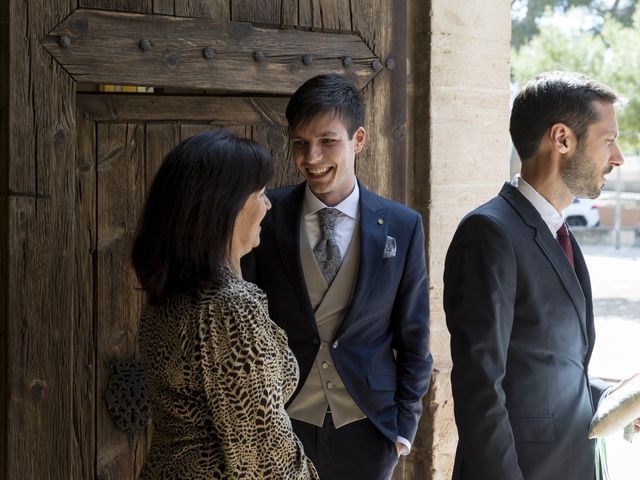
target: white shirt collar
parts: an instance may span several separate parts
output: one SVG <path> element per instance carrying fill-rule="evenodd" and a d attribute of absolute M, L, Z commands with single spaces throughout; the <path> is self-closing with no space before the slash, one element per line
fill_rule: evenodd
<path fill-rule="evenodd" d="M 350 218 L 357 219 L 358 214 L 359 196 L 359 188 L 358 183 L 356 180 L 354 189 L 344 200 L 334 207 L 343 214 L 349 216 Z M 324 203 L 315 196 L 306 183 L 305 190 L 305 195 L 303 205 L 303 215 L 306 216 L 312 214 L 314 214 L 321 209 L 328 207 Z"/>
<path fill-rule="evenodd" d="M 565 221 L 561 213 L 556 210 L 548 201 L 519 175 L 518 174 L 514 176 L 511 184 L 517 188 L 533 206 L 541 216 L 543 220 L 550 230 L 555 239 L 557 237 L 557 231 Z"/>

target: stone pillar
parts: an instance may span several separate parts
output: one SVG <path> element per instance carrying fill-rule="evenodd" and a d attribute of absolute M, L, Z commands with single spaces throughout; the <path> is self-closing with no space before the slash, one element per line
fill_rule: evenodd
<path fill-rule="evenodd" d="M 450 480 L 457 441 L 453 412 L 450 379 L 451 364 L 449 338 L 444 316 L 442 301 L 444 259 L 453 233 L 464 214 L 494 196 L 509 177 L 509 140 L 508 131 L 510 79 L 509 67 L 511 29 L 509 0 L 470 1 L 464 0 L 431 0 L 428 19 L 414 19 L 412 35 L 423 35 L 428 43 L 422 53 L 428 49 L 428 67 L 419 66 L 419 52 L 414 54 L 414 69 L 424 68 L 422 74 L 413 71 L 414 88 L 419 89 L 418 81 L 428 79 L 428 112 L 413 112 L 416 125 L 422 117 L 426 124 L 426 139 L 416 138 L 414 143 L 426 142 L 427 160 L 414 159 L 416 182 L 422 182 L 422 188 L 416 183 L 415 194 L 418 208 L 428 221 L 426 225 L 431 311 L 431 350 L 434 356 L 434 371 L 430 392 L 425 400 L 424 414 L 414 447 L 417 451 L 405 465 L 405 480 Z M 417 102 L 416 109 L 424 108 Z"/>

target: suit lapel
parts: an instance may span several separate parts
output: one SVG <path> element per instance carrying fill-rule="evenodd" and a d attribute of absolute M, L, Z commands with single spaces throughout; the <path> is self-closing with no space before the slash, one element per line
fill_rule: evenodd
<path fill-rule="evenodd" d="M 534 240 L 547 258 L 558 275 L 578 313 L 581 329 L 586 343 L 589 338 L 586 327 L 586 299 L 576 273 L 569 263 L 563 251 L 536 209 L 515 187 L 507 183 L 503 188 L 500 193 L 520 215 L 525 223 L 535 230 Z"/>
<path fill-rule="evenodd" d="M 317 330 L 313 311 L 306 287 L 300 259 L 300 218 L 304 195 L 305 184 L 303 183 L 294 188 L 286 198 L 274 205 L 273 213 L 274 221 L 274 237 L 281 259 L 282 264 L 288 276 L 295 295 L 298 299 L 307 319 L 312 323 L 313 328 Z"/>
<path fill-rule="evenodd" d="M 586 329 L 589 341 L 588 347 L 587 362 L 590 357 L 595 341 L 595 330 L 593 318 L 593 313 L 592 294 L 589 275 L 586 263 L 580 248 L 571 231 L 569 231 L 574 257 L 575 272 L 585 297 L 586 311 Z"/>
<path fill-rule="evenodd" d="M 375 196 L 358 182 L 360 190 L 360 216 L 359 221 L 360 243 L 360 257 L 358 274 L 351 306 L 336 335 L 343 332 L 358 314 L 366 300 L 374 282 L 383 259 L 383 255 L 387 237 L 388 227 L 388 211 L 380 203 Z"/>

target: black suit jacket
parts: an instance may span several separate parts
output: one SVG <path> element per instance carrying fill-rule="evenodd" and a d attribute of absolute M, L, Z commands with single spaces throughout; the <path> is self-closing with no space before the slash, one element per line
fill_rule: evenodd
<path fill-rule="evenodd" d="M 424 237 L 422 221 L 418 213 L 402 205 L 377 196 L 360 185 L 360 261 L 356 287 L 350 308 L 331 345 L 331 353 L 335 366 L 348 390 L 359 407 L 384 435 L 395 443 L 398 434 L 413 442 L 422 408 L 421 399 L 428 389 L 432 364 L 428 348 L 428 289 L 424 251 Z M 316 357 L 320 341 L 301 266 L 299 247 L 300 220 L 305 188 L 305 183 L 268 192 L 272 207 L 262 223 L 261 244 L 245 261 L 243 266 L 246 276 L 267 293 L 271 318 L 287 332 L 290 346 L 297 358 L 300 368 L 300 382 L 292 400 L 303 385 Z M 383 258 L 387 237 L 394 237 L 396 244 L 395 257 Z"/>
<path fill-rule="evenodd" d="M 572 234 L 575 270 L 571 267 L 560 246 L 535 208 L 513 185 L 505 184 L 499 195 L 466 216 L 458 227 L 446 257 L 444 280 L 444 303 L 447 325 L 451 333 L 452 371 L 455 416 L 459 434 L 459 442 L 453 479 L 496 480 L 591 480 L 594 476 L 594 443 L 586 437 L 596 400 L 590 388 L 588 366 L 595 338 L 590 281 L 584 258 Z"/>

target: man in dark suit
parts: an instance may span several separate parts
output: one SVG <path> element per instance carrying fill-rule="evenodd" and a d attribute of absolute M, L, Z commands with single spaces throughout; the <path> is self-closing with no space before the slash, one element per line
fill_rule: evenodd
<path fill-rule="evenodd" d="M 459 436 L 453 479 L 484 480 L 589 480 L 594 478 L 594 442 L 586 437 L 602 387 L 589 379 L 588 366 L 595 339 L 590 281 L 585 261 L 572 233 L 568 232 L 561 213 L 576 197 L 597 198 L 605 182 L 605 175 L 624 161 L 616 142 L 618 130 L 614 105 L 618 99 L 610 89 L 580 75 L 557 72 L 538 76 L 524 87 L 514 101 L 510 123 L 510 135 L 522 161 L 521 173 L 503 187 L 499 195 L 466 216 L 457 229 L 446 258 L 444 278 L 444 304 L 451 340 L 454 407 Z"/>
<path fill-rule="evenodd" d="M 339 75 L 320 75 L 304 83 L 291 98 L 286 113 L 290 128 L 293 158 L 305 181 L 301 184 L 268 192 L 273 206 L 262 224 L 261 243 L 245 266 L 248 277 L 267 293 L 271 318 L 285 330 L 300 367 L 300 383 L 287 407 L 294 429 L 323 480 L 372 480 L 389 478 L 400 454 L 409 453 L 422 409 L 421 399 L 429 387 L 432 361 L 428 348 L 428 296 L 422 219 L 417 212 L 370 192 L 355 177 L 355 157 L 362 149 L 366 138 L 362 93 L 348 81 Z"/>

